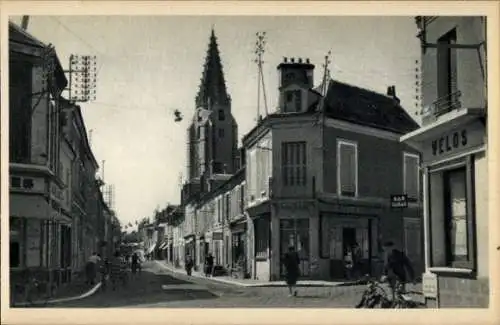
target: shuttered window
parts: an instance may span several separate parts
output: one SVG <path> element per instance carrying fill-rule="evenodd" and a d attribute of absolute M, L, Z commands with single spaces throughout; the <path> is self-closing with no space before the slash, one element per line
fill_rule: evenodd
<path fill-rule="evenodd" d="M 346 196 L 353 197 L 357 196 L 358 188 L 357 190 L 358 182 L 358 164 L 357 143 L 343 140 L 338 140 L 337 145 L 337 155 L 338 187 L 338 191 L 341 196 Z"/>
<path fill-rule="evenodd" d="M 419 156 L 412 154 L 408 153 L 404 153 L 403 156 L 403 191 L 408 197 L 408 201 L 418 201 L 419 195 Z"/>
<path fill-rule="evenodd" d="M 283 142 L 282 145 L 282 174 L 283 182 L 284 186 L 305 186 L 307 179 L 307 172 L 306 149 L 306 142 Z"/>

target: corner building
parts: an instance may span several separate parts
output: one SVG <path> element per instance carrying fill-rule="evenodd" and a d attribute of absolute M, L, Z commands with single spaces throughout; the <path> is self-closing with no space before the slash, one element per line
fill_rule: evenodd
<path fill-rule="evenodd" d="M 418 125 L 399 104 L 394 85 L 389 87 L 387 96 L 334 80 L 326 80 L 325 97 L 313 85 L 314 66 L 307 60 L 287 59 L 277 67 L 280 81 L 278 112 L 267 116 L 242 139 L 246 155 L 246 211 L 248 218 L 249 261 L 252 277 L 261 280 L 279 280 L 285 274 L 280 262 L 289 245 L 293 245 L 300 255 L 301 278 L 335 280 L 346 279 L 344 259 L 347 247 L 357 242 L 362 247 L 364 272 L 376 275 L 380 274 L 383 262 L 381 245 L 384 240 L 392 240 L 409 255 L 419 271 L 423 269 L 421 230 L 421 207 L 418 166 L 420 158 L 417 150 L 398 141 L 403 134 L 417 129 Z M 410 202 L 407 209 L 390 209 L 390 197 L 397 194 L 407 194 Z"/>

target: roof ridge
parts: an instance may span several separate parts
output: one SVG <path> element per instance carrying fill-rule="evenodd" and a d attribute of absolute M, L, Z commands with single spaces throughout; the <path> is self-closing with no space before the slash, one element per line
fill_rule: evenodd
<path fill-rule="evenodd" d="M 15 29 L 18 32 L 22 34 L 30 39 L 34 42 L 44 47 L 48 45 L 46 44 L 22 28 L 15 23 L 10 20 L 9 21 L 9 27 L 11 27 Z"/>

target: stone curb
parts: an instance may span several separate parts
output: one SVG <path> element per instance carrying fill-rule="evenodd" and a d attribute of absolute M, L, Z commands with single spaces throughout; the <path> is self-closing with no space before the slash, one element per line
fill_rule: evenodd
<path fill-rule="evenodd" d="M 243 283 L 236 281 L 214 277 L 207 277 L 200 275 L 196 274 L 192 274 L 191 277 L 217 282 L 234 285 L 241 287 L 284 287 L 288 286 L 284 283 L 277 282 L 263 283 Z M 365 284 L 367 283 L 364 281 L 354 281 L 352 282 L 348 282 L 330 283 L 326 282 L 322 283 L 302 284 L 299 282 L 295 287 L 336 287 L 355 286 Z M 175 274 L 180 274 L 186 276 L 188 275 L 183 271 L 173 268 L 158 261 L 153 261 L 163 268 Z"/>
<path fill-rule="evenodd" d="M 30 303 L 27 302 L 15 304 L 15 305 L 10 307 L 22 307 L 31 306 L 42 305 L 58 303 L 73 301 L 80 300 L 88 297 L 96 293 L 103 283 L 99 282 L 91 289 L 82 295 L 64 298 L 52 299 L 54 300 L 41 301 L 41 300 Z"/>

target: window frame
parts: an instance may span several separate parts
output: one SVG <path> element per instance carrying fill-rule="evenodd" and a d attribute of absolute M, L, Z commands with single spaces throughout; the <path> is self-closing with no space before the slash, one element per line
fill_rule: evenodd
<path fill-rule="evenodd" d="M 409 202 L 419 202 L 420 200 L 420 174 L 421 176 L 420 169 L 420 157 L 418 154 L 407 152 L 403 152 L 403 193 L 407 195 L 408 201 Z M 416 197 L 411 197 L 407 191 L 406 176 L 407 178 L 406 159 L 407 157 L 412 158 L 416 158 L 417 162 L 417 168 L 415 178 L 416 176 L 416 182 L 417 186 L 416 191 Z"/>
<path fill-rule="evenodd" d="M 475 155 L 470 155 L 456 160 L 452 163 L 446 163 L 446 165 L 442 165 L 427 167 L 426 180 L 427 184 L 426 205 L 426 209 L 428 209 L 428 224 L 429 238 L 426 240 L 428 244 L 427 250 L 429 254 L 430 269 L 460 269 L 469 270 L 473 272 L 477 271 L 477 254 L 476 250 L 477 242 L 477 236 L 475 231 L 476 225 L 475 202 L 475 191 L 474 187 L 475 183 L 475 165 L 474 163 Z M 445 194 L 445 173 L 460 169 L 465 168 L 466 215 L 468 259 L 465 261 L 450 261 L 450 244 L 448 239 L 450 234 L 447 228 L 450 216 L 448 214 L 449 208 L 446 207 Z M 436 193 L 431 193 L 431 175 L 439 173 L 443 183 L 443 188 L 441 192 L 443 203 L 443 218 L 442 222 L 439 226 L 444 228 L 445 234 L 442 243 L 445 254 L 445 260 L 444 265 L 440 263 L 436 264 L 433 253 L 434 249 L 432 239 L 435 235 L 433 231 L 433 214 L 430 212 L 432 197 Z"/>
<path fill-rule="evenodd" d="M 281 144 L 281 181 L 284 187 L 289 188 L 298 187 L 302 188 L 308 186 L 308 172 L 307 149 L 307 141 L 282 141 Z M 299 161 L 302 160 L 306 163 L 296 163 L 294 162 L 285 164 L 288 155 L 285 155 L 285 148 L 287 148 L 286 152 L 293 147 L 298 149 L 299 153 L 303 153 L 303 155 L 299 155 Z M 290 182 L 289 178 L 287 176 L 289 175 L 288 171 L 290 170 L 294 181 Z M 297 168 L 300 168 L 302 175 L 298 175 Z M 293 152 L 293 158 L 298 152 Z M 300 176 L 302 176 L 300 182 L 298 182 Z M 266 180 L 266 184 L 268 184 L 268 180 Z M 301 152 L 300 149 L 304 149 Z"/>
<path fill-rule="evenodd" d="M 359 198 L 359 162 L 358 145 L 357 141 L 355 141 L 344 139 L 337 139 L 337 155 L 336 159 L 337 167 L 337 194 L 339 197 L 354 198 Z M 355 169 L 354 173 L 355 177 L 355 191 L 354 196 L 351 196 L 342 194 L 341 173 L 341 149 L 342 145 L 354 147 L 355 155 L 354 154 L 355 165 Z"/>

